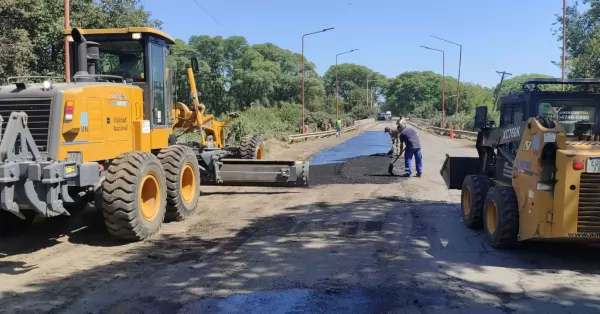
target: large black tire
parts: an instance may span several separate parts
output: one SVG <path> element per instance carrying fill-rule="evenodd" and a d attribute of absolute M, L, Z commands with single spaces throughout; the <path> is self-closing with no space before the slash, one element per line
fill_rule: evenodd
<path fill-rule="evenodd" d="M 36 216 L 36 214 L 32 212 L 28 212 L 22 211 L 22 212 L 26 219 L 22 219 L 7 211 L 0 209 L 0 235 L 5 236 L 18 234 L 25 231 L 30 228 Z"/>
<path fill-rule="evenodd" d="M 475 229 L 483 227 L 483 210 L 487 193 L 492 185 L 492 180 L 484 175 L 476 174 L 466 176 L 463 182 L 461 197 L 461 214 L 463 223 L 469 228 Z"/>
<path fill-rule="evenodd" d="M 264 159 L 264 144 L 261 138 L 257 136 L 245 136 L 242 140 L 240 151 L 240 155 L 242 159 Z"/>
<path fill-rule="evenodd" d="M 198 162 L 195 153 L 190 147 L 182 145 L 175 145 L 162 149 L 158 155 L 158 159 L 161 161 L 166 177 L 167 190 L 166 207 L 166 221 L 181 221 L 192 214 L 196 208 L 200 192 L 200 172 Z"/>
<path fill-rule="evenodd" d="M 102 201 L 104 220 L 109 232 L 118 239 L 126 241 L 138 241 L 147 239 L 157 233 L 164 220 L 166 209 L 166 182 L 165 173 L 158 158 L 151 153 L 141 152 L 129 152 L 120 155 L 114 159 L 108 169 L 106 177 L 102 184 Z"/>
<path fill-rule="evenodd" d="M 491 187 L 488 192 L 485 203 L 484 216 L 484 220 L 485 230 L 492 247 L 500 249 L 512 248 L 516 246 L 518 241 L 519 227 L 519 211 L 517 198 L 513 187 L 503 186 Z"/>

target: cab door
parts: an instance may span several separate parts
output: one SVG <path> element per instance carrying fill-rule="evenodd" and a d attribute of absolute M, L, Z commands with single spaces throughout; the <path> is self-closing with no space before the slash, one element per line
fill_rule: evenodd
<path fill-rule="evenodd" d="M 151 36 L 149 42 L 149 66 L 150 72 L 149 78 L 151 86 L 151 122 L 152 128 L 171 128 L 170 117 L 172 106 L 172 98 L 170 95 L 171 88 L 169 82 L 169 77 L 167 59 L 168 49 L 165 41 Z"/>

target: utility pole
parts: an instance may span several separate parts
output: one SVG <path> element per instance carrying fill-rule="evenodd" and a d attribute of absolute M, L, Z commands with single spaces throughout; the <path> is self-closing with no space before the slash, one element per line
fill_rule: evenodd
<path fill-rule="evenodd" d="M 566 0 L 563 0 L 563 5 L 562 34 L 562 45 L 563 43 L 562 52 L 562 81 L 561 87 L 563 92 L 565 88 L 564 82 L 565 78 L 565 74 L 566 52 L 566 4 Z"/>
<path fill-rule="evenodd" d="M 65 35 L 63 39 L 64 41 L 65 64 L 65 77 L 66 83 L 70 83 L 70 68 L 69 47 L 69 43 L 66 36 Z M 70 28 L 70 1 L 68 0 L 64 0 L 64 29 L 66 30 Z"/>
<path fill-rule="evenodd" d="M 497 103 L 500 97 L 501 88 L 502 88 L 503 81 L 506 75 L 511 76 L 512 74 L 505 71 L 496 71 L 497 73 L 501 75 L 501 80 L 497 89 L 496 94 L 496 99 L 494 103 L 492 111 L 493 110 L 495 110 L 497 106 Z"/>

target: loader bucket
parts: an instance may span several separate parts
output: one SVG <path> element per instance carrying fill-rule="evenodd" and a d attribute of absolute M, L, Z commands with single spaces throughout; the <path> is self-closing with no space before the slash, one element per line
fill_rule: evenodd
<path fill-rule="evenodd" d="M 464 178 L 468 175 L 473 174 L 479 172 L 479 157 L 451 157 L 446 153 L 446 159 L 443 164 L 440 173 L 443 178 L 446 185 L 448 189 L 461 190 Z"/>

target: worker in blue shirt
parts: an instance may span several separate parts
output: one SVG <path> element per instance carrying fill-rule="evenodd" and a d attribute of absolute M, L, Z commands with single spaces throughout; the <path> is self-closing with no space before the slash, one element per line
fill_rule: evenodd
<path fill-rule="evenodd" d="M 402 151 L 406 145 L 406 149 L 404 150 L 405 168 L 405 173 L 402 177 L 411 177 L 411 165 L 413 156 L 415 157 L 416 167 L 416 176 L 421 178 L 422 172 L 422 155 L 420 141 L 417 132 L 412 128 L 407 127 L 406 120 L 401 120 L 398 124 L 398 129 L 400 132 L 399 136 L 400 142 L 400 151 Z"/>

